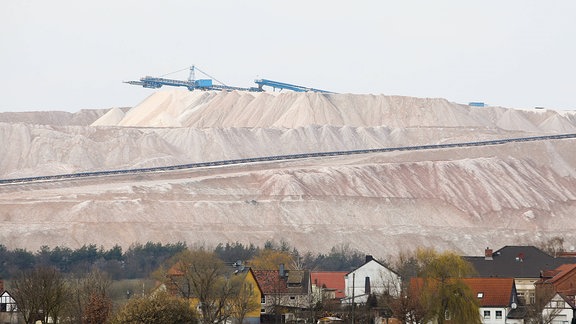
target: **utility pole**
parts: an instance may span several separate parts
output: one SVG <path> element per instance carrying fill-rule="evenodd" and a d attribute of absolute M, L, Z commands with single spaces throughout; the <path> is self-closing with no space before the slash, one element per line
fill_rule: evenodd
<path fill-rule="evenodd" d="M 352 292 L 352 324 L 355 324 L 355 273 L 353 273 Z"/>

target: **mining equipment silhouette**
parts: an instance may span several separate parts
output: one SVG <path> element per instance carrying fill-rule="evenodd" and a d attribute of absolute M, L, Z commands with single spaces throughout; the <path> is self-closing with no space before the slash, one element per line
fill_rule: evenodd
<path fill-rule="evenodd" d="M 258 79 L 254 80 L 258 87 L 243 87 L 229 86 L 209 75 L 192 64 L 190 68 L 190 73 L 187 80 L 179 80 L 160 77 L 145 76 L 136 81 L 124 81 L 124 83 L 141 86 L 148 88 L 159 88 L 163 86 L 184 87 L 191 91 L 198 90 L 209 90 L 232 91 L 236 90 L 240 91 L 263 92 L 265 86 L 281 90 L 289 90 L 297 92 L 307 92 L 334 93 L 329 91 L 308 87 L 271 80 L 265 79 Z M 209 78 L 201 79 L 196 79 L 196 70 Z M 168 74 L 176 73 L 185 70 L 185 69 L 170 73 Z"/>

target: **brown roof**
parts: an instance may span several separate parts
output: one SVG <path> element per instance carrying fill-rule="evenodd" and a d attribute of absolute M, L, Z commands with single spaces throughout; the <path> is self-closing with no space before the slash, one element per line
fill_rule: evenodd
<path fill-rule="evenodd" d="M 289 272 L 288 271 L 287 282 L 289 285 L 294 284 L 301 284 L 305 274 L 304 271 L 298 270 L 291 270 Z"/>
<path fill-rule="evenodd" d="M 168 269 L 167 274 L 169 276 L 183 276 L 184 274 L 185 273 L 181 270 L 182 268 L 182 264 L 179 262 L 178 262 L 172 266 L 172 267 Z"/>
<path fill-rule="evenodd" d="M 541 279 L 538 281 L 544 281 L 550 279 L 554 277 L 561 272 L 557 270 L 544 270 L 542 271 L 541 272 Z"/>
<path fill-rule="evenodd" d="M 575 304 L 574 297 L 576 294 L 576 288 L 574 284 L 574 280 L 576 269 L 576 264 L 564 264 L 553 270 L 542 271 L 541 277 L 535 284 L 538 286 L 547 285 L 551 285 L 556 292 L 560 294 L 564 298 L 570 298 L 569 304 L 573 305 Z"/>
<path fill-rule="evenodd" d="M 263 294 L 296 294 L 307 293 L 309 280 L 308 281 L 309 271 L 305 270 L 285 270 L 286 275 L 283 277 L 280 276 L 280 270 L 253 270 L 254 277 L 261 289 Z"/>
<path fill-rule="evenodd" d="M 262 290 L 262 293 L 267 294 L 287 293 L 288 291 L 286 283 L 284 278 L 280 277 L 280 274 L 278 270 L 253 270 L 255 278 Z"/>
<path fill-rule="evenodd" d="M 558 267 L 554 270 L 543 271 L 542 278 L 546 283 L 553 283 L 561 279 L 569 273 L 576 269 L 576 264 L 563 264 Z"/>

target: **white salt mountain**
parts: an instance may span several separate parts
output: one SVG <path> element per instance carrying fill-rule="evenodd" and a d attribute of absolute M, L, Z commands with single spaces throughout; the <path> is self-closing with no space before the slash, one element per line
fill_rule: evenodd
<path fill-rule="evenodd" d="M 426 246 L 457 250 L 467 254 L 478 254 L 487 246 L 533 243 L 555 236 L 564 236 L 568 245 L 575 241 L 576 187 L 576 159 L 575 140 L 567 139 L 490 146 L 381 153 L 219 167 L 172 172 L 116 176 L 18 185 L 0 185 L 0 237 L 6 246 L 36 249 L 42 245 L 75 247 L 91 243 L 109 247 L 117 243 L 126 247 L 135 242 L 182 242 L 212 245 L 227 242 L 263 244 L 266 240 L 285 241 L 301 250 L 324 252 L 343 243 L 377 256 L 394 255 L 397 250 Z M 517 110 L 498 107 L 473 108 L 443 100 L 377 95 L 293 93 L 197 92 L 173 90 L 157 92 L 132 109 L 110 109 L 106 114 L 92 113 L 92 125 L 46 121 L 9 115 L 16 123 L 0 116 L 0 146 L 0 179 L 99 170 L 125 169 L 286 154 L 464 142 L 576 132 L 576 114 L 549 110 Z"/>

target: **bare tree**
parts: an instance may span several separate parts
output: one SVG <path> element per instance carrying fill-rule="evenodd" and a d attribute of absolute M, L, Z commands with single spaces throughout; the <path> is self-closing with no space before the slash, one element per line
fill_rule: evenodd
<path fill-rule="evenodd" d="M 395 318 L 399 320 L 401 323 L 422 324 L 426 316 L 426 310 L 423 305 L 417 297 L 410 293 L 408 286 L 406 289 L 403 289 L 399 297 L 394 299 L 391 303 L 391 308 Z"/>
<path fill-rule="evenodd" d="M 56 270 L 52 268 L 40 268 L 23 272 L 12 282 L 12 294 L 26 323 L 34 323 L 39 320 L 46 324 L 50 321 L 57 323 L 66 305 L 69 292 L 66 282 L 61 274 Z"/>
<path fill-rule="evenodd" d="M 99 324 L 107 322 L 107 320 L 111 312 L 112 308 L 112 303 L 111 299 L 107 296 L 98 292 L 94 292 L 89 298 L 84 308 L 83 317 L 83 322 L 87 324 Z"/>
<path fill-rule="evenodd" d="M 558 253 L 565 252 L 564 243 L 564 238 L 559 236 L 556 236 L 551 238 L 546 241 L 540 243 L 538 246 L 541 250 L 549 254 L 554 257 L 557 257 Z"/>
<path fill-rule="evenodd" d="M 527 316 L 525 319 L 525 323 L 530 324 L 551 324 L 564 308 L 558 305 L 564 304 L 564 300 L 554 300 L 554 298 L 557 294 L 553 286 L 548 284 L 537 285 L 536 289 L 535 302 L 527 306 Z"/>
<path fill-rule="evenodd" d="M 421 265 L 415 253 L 405 251 L 398 254 L 394 263 L 394 268 L 401 278 L 400 290 L 399 295 L 390 302 L 394 317 L 402 323 L 409 323 L 420 324 L 424 322 L 426 310 L 416 294 L 410 289 L 410 279 L 417 277 L 421 271 Z"/>
<path fill-rule="evenodd" d="M 102 323 L 105 321 L 111 310 L 111 299 L 108 295 L 108 290 L 112 282 L 107 274 L 98 270 L 95 270 L 83 276 L 80 276 L 69 279 L 69 283 L 70 297 L 71 301 L 68 310 L 68 317 L 80 321 L 87 321 L 87 317 L 94 320 L 91 322 Z"/>
<path fill-rule="evenodd" d="M 166 283 L 170 290 L 177 291 L 182 297 L 189 298 L 197 298 L 199 307 L 201 319 L 202 323 L 211 323 L 222 322 L 231 316 L 228 306 L 228 302 L 235 294 L 234 287 L 230 283 L 226 277 L 227 271 L 225 264 L 213 253 L 202 250 L 184 250 L 177 255 L 174 260 L 173 273 L 169 273 L 166 277 Z"/>
<path fill-rule="evenodd" d="M 246 275 L 236 275 L 231 280 L 232 289 L 237 293 L 229 300 L 231 315 L 241 324 L 244 322 L 245 317 L 252 312 L 260 309 L 260 300 L 258 300 L 256 291 L 252 283 L 246 281 Z"/>

